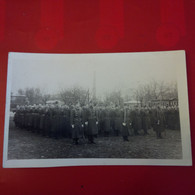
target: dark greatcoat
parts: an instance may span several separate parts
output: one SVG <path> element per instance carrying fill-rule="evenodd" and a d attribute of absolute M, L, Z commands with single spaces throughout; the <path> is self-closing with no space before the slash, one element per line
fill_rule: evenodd
<path fill-rule="evenodd" d="M 100 130 L 100 110 L 97 108 L 95 108 L 95 113 L 96 119 L 98 123 L 97 126 L 97 134 L 99 134 Z"/>
<path fill-rule="evenodd" d="M 137 131 L 141 129 L 141 117 L 139 111 L 133 111 L 132 114 L 132 125 L 133 129 Z"/>
<path fill-rule="evenodd" d="M 69 131 L 68 116 L 68 110 L 66 109 L 62 111 L 61 116 L 61 123 L 60 121 L 61 125 L 61 130 L 62 136 L 67 137 L 69 137 Z"/>
<path fill-rule="evenodd" d="M 40 113 L 40 130 L 43 134 L 44 133 L 44 129 L 45 119 L 45 115 L 44 110 L 41 110 Z"/>
<path fill-rule="evenodd" d="M 74 125 L 74 128 L 72 128 L 72 138 L 75 139 L 83 137 L 82 121 L 82 117 L 81 113 L 82 114 L 80 109 L 73 109 L 71 112 L 71 125 Z"/>
<path fill-rule="evenodd" d="M 150 121 L 149 123 L 150 120 L 149 115 L 146 111 L 141 111 L 141 115 L 142 125 L 142 129 L 145 131 L 147 131 L 149 128 Z"/>
<path fill-rule="evenodd" d="M 110 118 L 109 111 L 110 110 L 106 109 L 102 111 L 103 123 L 103 132 L 108 132 L 106 133 L 110 132 Z"/>
<path fill-rule="evenodd" d="M 89 113 L 89 109 L 87 108 L 83 108 L 82 113 L 82 117 L 81 115 L 82 121 L 82 125 L 84 126 L 82 126 L 84 133 L 84 135 L 87 135 L 88 131 L 88 125 L 84 123 L 86 123 L 87 122 Z"/>
<path fill-rule="evenodd" d="M 115 122 L 115 129 L 116 129 L 121 132 L 122 128 L 123 119 L 124 115 L 123 117 L 124 114 L 122 110 L 118 109 L 114 112 L 116 113 Z"/>
<path fill-rule="evenodd" d="M 114 109 L 111 109 L 109 114 L 110 116 L 110 125 L 112 130 L 115 130 L 116 129 L 115 125 L 116 113 Z"/>
<path fill-rule="evenodd" d="M 46 109 L 45 116 L 44 131 L 44 132 L 46 135 L 50 135 L 51 131 L 51 127 L 52 113 L 50 109 L 48 109 L 47 111 Z"/>
<path fill-rule="evenodd" d="M 134 133 L 132 123 L 132 111 L 131 110 L 127 110 L 127 123 L 129 134 L 129 135 L 133 135 Z"/>
<path fill-rule="evenodd" d="M 51 133 L 53 134 L 56 130 L 56 125 L 57 127 L 56 122 L 57 122 L 56 119 L 56 111 L 52 109 L 51 112 Z"/>
<path fill-rule="evenodd" d="M 99 122 L 99 134 L 103 134 L 104 128 L 104 109 L 103 111 L 100 107 L 98 116 Z"/>
<path fill-rule="evenodd" d="M 37 110 L 34 110 L 33 115 L 33 129 L 36 130 L 37 129 L 38 119 L 38 115 Z"/>
<path fill-rule="evenodd" d="M 178 109 L 174 111 L 175 119 L 175 128 L 176 130 L 180 130 L 180 123 L 179 110 Z"/>
<path fill-rule="evenodd" d="M 60 114 L 59 109 L 55 108 L 52 110 L 51 119 L 51 132 L 52 136 L 57 137 L 55 138 L 59 137 L 60 129 Z"/>
<path fill-rule="evenodd" d="M 126 108 L 122 113 L 121 113 L 124 118 L 123 119 L 121 130 L 121 134 L 124 138 L 125 137 L 129 136 L 128 121 L 128 113 Z"/>
<path fill-rule="evenodd" d="M 154 131 L 161 133 L 162 132 L 165 130 L 165 120 L 164 113 L 162 111 L 156 110 L 155 115 L 155 122 L 153 127 Z"/>
<path fill-rule="evenodd" d="M 19 127 L 19 112 L 21 111 L 17 110 L 14 116 L 14 122 L 16 127 Z"/>
<path fill-rule="evenodd" d="M 25 124 L 25 112 L 24 109 L 21 113 L 21 119 L 20 117 L 21 121 L 21 127 L 24 128 Z"/>
<path fill-rule="evenodd" d="M 24 128 L 27 128 L 28 124 L 28 111 L 26 109 L 24 112 Z"/>
<path fill-rule="evenodd" d="M 32 129 L 33 123 L 33 119 L 32 110 L 30 110 L 28 114 L 29 115 L 28 118 L 28 128 L 31 129 Z"/>
<path fill-rule="evenodd" d="M 96 135 L 98 134 L 98 130 L 96 122 L 97 122 L 97 117 L 94 109 L 92 108 L 90 109 L 89 110 L 89 111 L 87 119 L 88 122 L 87 135 Z"/>

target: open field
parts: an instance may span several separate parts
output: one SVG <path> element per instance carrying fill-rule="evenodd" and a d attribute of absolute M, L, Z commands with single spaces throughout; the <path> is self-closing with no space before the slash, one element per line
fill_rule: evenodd
<path fill-rule="evenodd" d="M 24 129 L 16 129 L 13 124 L 10 127 L 9 135 L 8 150 L 8 159 L 38 159 L 61 158 L 128 158 L 163 159 L 178 159 L 182 158 L 182 152 L 180 130 L 166 130 L 166 136 L 163 132 L 163 139 L 157 139 L 155 132 L 151 129 L 149 131 L 149 135 L 144 136 L 142 135 L 129 137 L 129 142 L 124 142 L 121 136 L 117 137 L 97 137 L 95 140 L 96 144 L 88 144 L 87 140 L 80 140 L 80 145 L 73 145 L 71 139 L 66 138 L 56 139 L 42 136 L 38 134 L 33 133 Z"/>

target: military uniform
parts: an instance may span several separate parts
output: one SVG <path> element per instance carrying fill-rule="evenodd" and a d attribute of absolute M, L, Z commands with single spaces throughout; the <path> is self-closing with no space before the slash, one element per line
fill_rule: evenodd
<path fill-rule="evenodd" d="M 144 131 L 144 135 L 148 134 L 149 124 L 149 119 L 150 121 L 149 116 L 149 114 L 147 110 L 142 110 L 141 113 L 142 127 L 142 128 Z"/>
<path fill-rule="evenodd" d="M 82 123 L 82 117 L 81 113 L 82 114 L 80 109 L 81 108 L 78 107 L 74 108 L 71 112 L 71 119 L 72 133 L 72 137 L 73 141 L 77 146 L 79 139 L 80 138 L 83 136 Z"/>
<path fill-rule="evenodd" d="M 141 128 L 141 118 L 139 110 L 136 110 L 132 111 L 132 126 L 134 130 L 134 135 L 139 135 L 139 131 Z"/>
<path fill-rule="evenodd" d="M 124 118 L 123 114 L 124 115 L 123 111 L 118 108 L 118 109 L 115 110 L 115 132 L 118 137 L 119 134 L 122 130 L 123 116 Z"/>
<path fill-rule="evenodd" d="M 128 115 L 127 108 L 124 108 L 123 113 L 124 118 L 123 121 L 121 131 L 122 136 L 124 141 L 129 141 L 128 138 L 129 134 L 128 123 Z"/>
<path fill-rule="evenodd" d="M 45 117 L 44 130 L 44 134 L 47 136 L 51 136 L 51 128 L 52 116 L 52 112 L 50 108 L 46 108 L 45 113 Z"/>
<path fill-rule="evenodd" d="M 87 132 L 87 136 L 89 141 L 89 143 L 94 143 L 94 136 L 97 135 L 98 131 L 97 125 L 98 123 L 96 114 L 95 109 L 91 106 L 89 109 L 88 115 L 87 117 L 87 121 L 86 121 L 88 124 Z"/>
<path fill-rule="evenodd" d="M 157 138 L 162 138 L 161 132 L 162 133 L 165 129 L 165 120 L 164 113 L 161 111 L 163 110 L 157 109 L 155 113 L 155 119 L 154 126 L 153 128 L 156 133 Z"/>
<path fill-rule="evenodd" d="M 40 124 L 39 129 L 40 127 L 40 133 L 43 135 L 45 135 L 44 127 L 45 125 L 45 112 L 44 108 L 41 108 L 40 112 L 39 110 L 40 120 Z"/>
<path fill-rule="evenodd" d="M 113 132 L 116 136 L 117 134 L 116 129 L 116 125 L 115 127 L 116 124 L 115 121 L 116 117 L 116 113 L 114 108 L 113 107 L 110 111 L 110 115 L 109 113 L 110 119 L 110 130 L 111 128 Z"/>
<path fill-rule="evenodd" d="M 103 131 L 105 136 L 109 136 L 110 132 L 110 116 L 109 109 L 107 108 L 102 111 L 103 126 Z"/>

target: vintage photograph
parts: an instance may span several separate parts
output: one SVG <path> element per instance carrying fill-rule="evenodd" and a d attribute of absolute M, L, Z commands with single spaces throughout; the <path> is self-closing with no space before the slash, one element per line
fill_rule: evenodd
<path fill-rule="evenodd" d="M 59 54 L 9 53 L 8 62 L 7 90 L 5 120 L 3 167 L 43 167 L 89 165 L 192 165 L 188 103 L 185 51 L 169 51 L 162 52 L 122 53 L 88 54 Z"/>

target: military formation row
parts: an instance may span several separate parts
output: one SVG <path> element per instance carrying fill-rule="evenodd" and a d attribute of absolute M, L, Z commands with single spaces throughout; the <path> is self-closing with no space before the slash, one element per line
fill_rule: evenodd
<path fill-rule="evenodd" d="M 106 107 L 88 106 L 80 107 L 79 105 L 75 105 L 70 108 L 67 106 L 39 106 L 35 108 L 31 106 L 26 106 L 18 107 L 16 112 L 14 116 L 14 120 L 16 127 L 29 130 L 43 135 L 57 138 L 62 137 L 72 137 L 75 143 L 78 143 L 79 138 L 83 137 L 87 137 L 90 143 L 94 143 L 94 137 L 98 135 L 102 136 L 119 135 L 123 136 L 124 141 L 127 141 L 129 135 L 137 135 L 142 131 L 144 135 L 148 133 L 148 129 L 152 128 L 156 133 L 158 138 L 161 138 L 161 133 L 165 128 L 170 129 L 180 129 L 179 116 L 179 112 L 177 108 L 168 108 L 164 109 L 158 108 L 137 108 L 133 109 L 115 107 L 113 108 Z"/>

